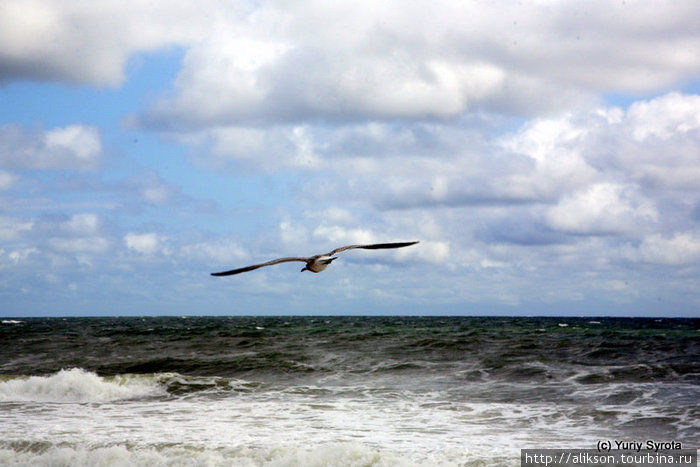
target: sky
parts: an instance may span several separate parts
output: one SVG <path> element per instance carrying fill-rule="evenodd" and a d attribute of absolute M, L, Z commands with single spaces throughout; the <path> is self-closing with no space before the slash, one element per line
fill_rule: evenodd
<path fill-rule="evenodd" d="M 0 316 L 351 314 L 629 316 L 700 316 L 700 30 L 700 3 L 695 0 L 553 1 L 268 1 L 6 0 L 0 3 Z M 399 250 L 344 252 L 323 274 L 299 273 L 303 263 L 286 263 L 232 277 L 211 277 L 210 273 L 286 256 L 308 256 L 348 244 L 415 240 L 420 244 Z"/>

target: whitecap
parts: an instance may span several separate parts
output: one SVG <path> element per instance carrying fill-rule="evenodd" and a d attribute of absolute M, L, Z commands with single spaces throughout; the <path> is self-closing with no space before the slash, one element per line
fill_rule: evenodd
<path fill-rule="evenodd" d="M 458 463 L 444 457 L 426 462 L 415 461 L 409 457 L 351 442 L 349 443 L 330 443 L 310 448 L 297 446 L 281 445 L 264 448 L 203 449 L 199 447 L 171 445 L 161 446 L 156 445 L 137 447 L 120 444 L 108 446 L 94 446 L 77 445 L 53 446 L 41 452 L 34 452 L 0 447 L 0 461 L 4 465 L 139 465 L 164 466 L 172 465 L 249 466 L 271 466 L 338 467 L 371 465 L 405 467 L 433 466 L 456 467 Z"/>
<path fill-rule="evenodd" d="M 136 398 L 163 393 L 156 378 L 152 376 L 124 375 L 109 377 L 100 377 L 95 373 L 79 368 L 72 368 L 47 376 L 37 376 L 14 378 L 0 382 L 0 401 L 70 402 L 108 402 Z"/>
<path fill-rule="evenodd" d="M 2 320 L 2 324 L 23 324 L 23 322 L 18 320 L 9 319 L 7 320 Z"/>

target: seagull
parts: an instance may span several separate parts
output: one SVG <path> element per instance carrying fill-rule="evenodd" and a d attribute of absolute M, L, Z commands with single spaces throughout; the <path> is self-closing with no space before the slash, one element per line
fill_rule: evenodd
<path fill-rule="evenodd" d="M 326 269 L 333 260 L 338 259 L 334 255 L 343 251 L 351 249 L 385 249 L 400 248 L 410 246 L 419 243 L 419 241 L 413 241 L 411 242 L 385 243 L 361 245 L 350 245 L 337 248 L 326 254 L 320 254 L 308 257 L 287 257 L 275 259 L 270 261 L 222 272 L 211 273 L 212 276 L 226 276 L 233 275 L 254 270 L 265 266 L 269 266 L 285 262 L 299 261 L 307 263 L 301 271 L 310 271 L 314 273 L 318 273 Z"/>

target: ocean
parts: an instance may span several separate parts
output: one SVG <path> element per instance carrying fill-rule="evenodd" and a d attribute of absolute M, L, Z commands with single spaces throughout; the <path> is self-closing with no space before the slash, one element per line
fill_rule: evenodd
<path fill-rule="evenodd" d="M 0 318 L 0 465 L 107 466 L 518 466 L 521 449 L 592 449 L 600 440 L 677 441 L 686 449 L 700 446 L 700 319 L 439 317 L 184 317 Z"/>

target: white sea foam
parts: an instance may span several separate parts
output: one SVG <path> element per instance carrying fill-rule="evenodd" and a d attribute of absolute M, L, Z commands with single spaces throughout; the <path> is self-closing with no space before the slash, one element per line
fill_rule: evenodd
<path fill-rule="evenodd" d="M 1 324 L 23 324 L 23 322 L 22 321 L 9 319 L 10 320 L 2 320 Z"/>
<path fill-rule="evenodd" d="M 550 446 L 573 447 L 590 446 L 618 431 L 595 428 L 602 414 L 595 403 L 583 405 L 513 402 L 504 403 L 476 402 L 439 391 L 421 392 L 385 387 L 342 387 L 254 385 L 241 379 L 225 384 L 219 378 L 187 377 L 176 374 L 103 378 L 83 370 L 66 370 L 82 380 L 94 378 L 105 384 L 131 388 L 132 392 L 113 404 L 31 403 L 5 404 L 0 443 L 0 465 L 160 465 L 313 466 L 431 466 L 516 465 L 520 448 Z M 665 411 L 648 412 L 645 407 L 625 403 L 603 407 L 613 424 L 664 416 Z M 176 383 L 204 386 L 201 390 L 172 391 L 161 397 L 139 398 L 135 389 L 141 383 L 145 394 Z M 696 418 L 689 418 L 683 433 L 693 433 Z M 59 374 L 43 378 L 57 384 Z M 527 392 L 528 384 L 513 382 Z M 580 390 L 597 388 L 592 385 L 582 385 Z M 602 391 L 593 395 L 606 397 Z"/>
<path fill-rule="evenodd" d="M 49 376 L 38 376 L 15 378 L 0 382 L 0 401 L 72 402 L 108 402 L 136 398 L 156 394 L 162 392 L 155 377 L 127 375 L 108 378 L 101 377 L 94 373 L 79 368 L 67 369 Z"/>
<path fill-rule="evenodd" d="M 288 445 L 281 445 L 263 448 L 203 449 L 181 446 L 169 446 L 138 448 L 117 445 L 100 447 L 78 446 L 52 446 L 38 453 L 25 450 L 0 447 L 0 464 L 8 466 L 30 465 L 39 466 L 67 466 L 80 465 L 85 466 L 128 465 L 171 466 L 190 465 L 258 467 L 302 466 L 307 467 L 351 467 L 355 466 L 398 467 L 416 467 L 420 466 L 443 467 L 455 467 L 459 465 L 473 465 L 468 461 L 464 463 L 458 463 L 445 456 L 417 461 L 403 455 L 378 449 L 359 443 L 328 443 L 310 448 Z M 489 465 L 500 465 L 497 461 Z M 483 465 L 475 459 L 477 465 Z"/>

